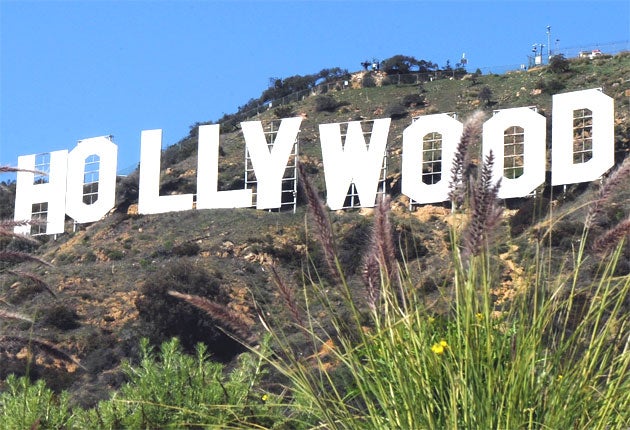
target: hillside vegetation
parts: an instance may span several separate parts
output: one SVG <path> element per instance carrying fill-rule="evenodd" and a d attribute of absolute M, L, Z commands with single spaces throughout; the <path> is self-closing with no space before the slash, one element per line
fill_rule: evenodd
<path fill-rule="evenodd" d="M 254 355 L 235 361 L 249 347 L 272 348 L 288 367 L 269 365 L 269 375 L 250 382 L 280 405 L 286 399 L 280 385 L 303 384 L 288 397 L 292 402 L 314 393 L 306 390 L 312 376 L 288 374 L 285 369 L 299 366 L 340 369 L 329 381 L 319 374 L 322 393 L 342 380 L 358 391 L 371 390 L 343 372 L 359 372 L 355 362 L 344 368 L 348 350 L 370 365 L 361 372 L 366 381 L 375 373 L 393 370 L 371 361 L 377 352 L 366 347 L 366 337 L 382 329 L 402 344 L 412 342 L 397 324 L 370 316 L 371 290 L 364 287 L 367 267 L 363 256 L 371 252 L 378 208 L 329 212 L 336 262 L 330 264 L 330 252 L 321 240 L 321 220 L 308 214 L 309 195 L 299 188 L 297 211 L 196 210 L 158 215 L 137 215 L 138 171 L 118 181 L 116 208 L 101 221 L 74 229 L 69 220 L 65 233 L 56 238 L 39 237 L 39 245 L 0 235 L 3 251 L 27 251 L 52 266 L 35 261 L 21 263 L 17 268 L 44 281 L 50 292 L 40 282 L 17 273 L 15 264 L 9 261 L 0 266 L 0 305 L 3 313 L 18 312 L 32 320 L 0 318 L 0 381 L 12 374 L 42 380 L 70 406 L 92 407 L 135 378 L 125 363 L 147 366 L 152 356 L 148 344 L 158 346 L 177 336 L 178 342 L 165 347 L 173 360 L 185 360 L 178 350 L 193 354 L 199 341 L 207 346 L 200 354 L 237 371 L 212 395 L 243 399 L 241 415 L 251 407 L 237 385 L 251 383 L 234 375 L 262 370 Z M 543 186 L 530 198 L 501 202 L 503 217 L 491 227 L 492 237 L 484 238 L 479 266 L 466 266 L 466 217 L 471 215 L 466 204 L 454 212 L 448 203 L 409 208 L 409 199 L 400 194 L 402 132 L 416 116 L 454 111 L 462 121 L 474 112 L 535 105 L 550 127 L 552 94 L 598 87 L 615 100 L 615 159 L 620 166 L 630 153 L 630 54 L 622 53 L 498 75 L 463 74 L 460 69 L 431 80 L 428 73 L 404 74 L 367 71 L 351 74 L 335 69 L 321 71 L 313 80 L 327 79 L 330 85 L 314 86 L 294 101 L 275 105 L 243 120 L 260 120 L 266 125 L 283 117 L 302 116 L 298 153 L 305 175 L 325 197 L 318 124 L 392 117 L 388 141 L 387 190 L 391 197 L 392 258 L 401 268 L 407 293 L 400 292 L 395 281 L 382 278 L 384 306 L 404 308 L 408 329 L 430 337 L 438 357 L 448 347 L 434 330 L 416 326 L 429 314 L 454 339 L 469 333 L 446 322 L 453 315 L 472 324 L 521 306 L 527 310 L 533 286 L 545 294 L 571 297 L 573 305 L 545 324 L 582 336 L 581 319 L 604 324 L 620 360 L 627 364 L 628 299 L 614 301 L 614 309 L 590 307 L 599 278 L 614 279 L 614 291 L 628 291 L 630 267 L 629 230 L 616 233 L 622 244 L 614 253 L 595 241 L 630 217 L 629 175 L 606 198 L 606 207 L 597 208 L 597 223 L 589 225 L 586 237 L 583 224 L 599 195 L 599 184 L 578 184 L 559 189 Z M 162 152 L 162 194 L 196 193 L 197 135 L 199 125 L 212 122 L 201 119 L 182 140 Z M 244 187 L 244 142 L 237 121 L 227 115 L 221 123 L 219 187 L 222 191 Z M 379 409 L 367 399 L 357 398 L 341 409 L 341 392 L 333 414 L 349 421 L 356 411 Z M 500 352 L 491 360 L 509 360 L 511 347 L 506 325 L 481 325 L 494 333 L 487 342 L 501 338 Z M 313 425 L 313 411 L 324 406 L 304 403 L 285 429 Z M 241 426 L 271 427 L 287 418 L 282 412 L 255 409 L 269 419 L 240 422 Z M 172 293 L 210 299 L 216 308 L 202 310 Z M 8 218 L 13 186 L 2 189 L 2 216 Z M 457 422 L 424 424 L 479 427 L 472 417 L 457 416 Z M 31 338 L 71 355 L 73 361 L 54 355 Z M 606 421 L 613 429 L 630 425 L 627 412 L 617 421 Z M 621 385 L 628 369 L 611 371 L 611 381 Z M 531 267 L 547 270 L 548 282 L 537 279 Z M 0 383 L 0 390 L 17 390 L 16 380 Z M 484 171 L 480 153 L 471 156 L 480 172 Z M 376 429 L 395 419 L 389 416 L 371 425 Z M 479 298 L 460 294 L 479 287 Z M 460 370 L 440 368 L 447 379 Z M 311 330 L 308 337 L 296 322 L 296 318 Z M 161 426 L 129 421 L 127 426 Z M 266 335 L 269 324 L 275 328 L 271 339 Z M 465 268 L 476 267 L 481 273 L 470 274 Z M 495 380 L 498 387 L 516 382 Z M 582 361 L 584 349 L 572 353 Z M 206 371 L 225 375 L 225 368 Z M 273 90 L 259 99 L 272 100 Z M 612 254 L 616 264 L 604 266 Z M 376 337 L 388 349 L 387 338 Z M 399 362 L 403 351 L 390 358 Z M 332 423 L 319 415 L 316 422 Z M 291 96 L 275 88 L 279 97 Z M 340 351 L 331 354 L 325 344 Z M 581 417 L 573 422 L 588 425 Z M 396 271 L 389 265 L 387 277 Z"/>

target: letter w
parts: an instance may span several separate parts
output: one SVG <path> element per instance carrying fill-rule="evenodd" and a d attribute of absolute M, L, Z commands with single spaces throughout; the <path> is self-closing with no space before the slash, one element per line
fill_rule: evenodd
<path fill-rule="evenodd" d="M 390 118 L 374 120 L 370 137 L 369 145 L 366 145 L 360 121 L 347 122 L 346 142 L 342 143 L 341 128 L 341 123 L 319 125 L 327 195 L 327 203 L 331 210 L 342 209 L 349 188 L 354 182 L 362 207 L 373 207 L 375 203 L 377 190 L 387 143 L 387 139 L 391 120 Z"/>

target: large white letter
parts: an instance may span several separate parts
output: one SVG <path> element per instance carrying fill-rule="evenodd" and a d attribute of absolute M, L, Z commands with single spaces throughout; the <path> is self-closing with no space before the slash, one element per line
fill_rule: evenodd
<path fill-rule="evenodd" d="M 597 89 L 592 89 L 555 95 L 553 97 L 552 166 L 552 185 L 560 185 L 592 181 L 597 179 L 614 165 L 614 100 Z M 590 112 L 590 118 L 587 113 L 583 118 L 574 117 L 575 111 L 585 113 Z M 574 156 L 581 158 L 580 153 L 590 160 L 583 162 L 578 160 L 574 160 Z M 574 148 L 574 144 L 580 147 Z"/>
<path fill-rule="evenodd" d="M 47 203 L 46 217 L 46 234 L 56 234 L 64 232 L 67 164 L 67 150 L 50 152 L 48 175 L 44 177 L 43 183 L 35 184 L 35 173 L 20 170 L 17 174 L 15 210 L 14 220 L 18 221 L 31 220 L 33 204 Z M 18 156 L 18 169 L 36 170 L 35 160 L 37 155 Z M 14 228 L 15 233 L 29 234 L 32 227 L 28 225 Z"/>
<path fill-rule="evenodd" d="M 432 203 L 444 201 L 448 199 L 450 177 L 455 151 L 463 130 L 463 124 L 446 114 L 436 114 L 420 117 L 403 131 L 403 146 L 401 191 L 417 203 Z M 424 160 L 424 153 L 423 142 L 426 135 L 434 132 L 441 134 L 441 156 L 439 162 L 441 163 L 440 180 L 432 184 L 427 184 L 422 181 L 423 161 L 430 161 L 437 162 L 437 160 Z"/>
<path fill-rule="evenodd" d="M 162 130 L 157 128 L 156 130 L 146 130 L 141 132 L 141 151 L 140 168 L 139 189 L 138 212 L 142 214 L 152 214 L 176 211 L 192 210 L 193 202 L 193 194 L 159 196 L 160 180 L 160 169 Z"/>
<path fill-rule="evenodd" d="M 241 126 L 247 147 L 255 173 L 257 181 L 257 209 L 271 209 L 280 207 L 282 198 L 282 181 L 292 148 L 296 140 L 302 119 L 301 117 L 282 119 L 277 135 L 270 150 L 260 121 L 241 122 Z"/>
<path fill-rule="evenodd" d="M 197 180 L 197 209 L 227 208 L 248 207 L 252 205 L 252 193 L 250 189 L 222 191 L 217 191 L 218 177 L 219 130 L 221 126 L 217 125 L 200 125 L 198 135 L 198 157 Z"/>
<path fill-rule="evenodd" d="M 527 107 L 500 110 L 483 125 L 483 149 L 484 159 L 491 150 L 495 158 L 493 169 L 493 181 L 495 182 L 502 178 L 498 196 L 500 199 L 523 197 L 529 194 L 545 181 L 546 153 L 546 118 Z M 511 156 L 515 164 L 522 159 L 522 174 L 514 178 L 508 178 L 504 176 L 505 158 Z M 505 139 L 505 130 L 513 126 L 521 127 L 523 131 L 523 141 L 520 143 L 520 136 L 512 135 L 515 139 L 519 139 L 519 144 L 510 143 L 508 147 L 513 153 L 505 153 L 506 144 Z M 518 171 L 511 166 L 514 172 Z"/>
<path fill-rule="evenodd" d="M 98 221 L 115 205 L 115 198 L 117 155 L 117 146 L 105 136 L 81 140 L 68 156 L 67 188 L 66 195 L 66 214 L 73 218 L 77 223 L 84 223 Z M 92 180 L 85 177 L 86 173 L 85 169 L 86 161 L 89 156 L 98 156 L 98 177 L 97 200 L 90 204 L 83 202 L 84 190 L 84 182 Z"/>
<path fill-rule="evenodd" d="M 379 179 L 383 163 L 391 118 L 374 120 L 368 149 L 366 145 L 360 121 L 353 121 L 348 123 L 345 144 L 342 144 L 340 123 L 325 124 L 319 126 L 322 152 L 327 192 L 327 203 L 331 210 L 342 209 L 349 186 L 353 183 L 355 184 L 362 207 L 374 207 Z"/>

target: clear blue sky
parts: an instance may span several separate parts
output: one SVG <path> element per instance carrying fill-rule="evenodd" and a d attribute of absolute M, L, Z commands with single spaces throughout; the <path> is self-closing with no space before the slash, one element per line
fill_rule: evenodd
<path fill-rule="evenodd" d="M 533 43 L 547 44 L 546 26 L 551 25 L 551 45 L 572 57 L 579 49 L 630 50 L 630 1 L 326 1 L 24 1 L 0 0 L 0 165 L 16 165 L 17 156 L 73 148 L 80 139 L 112 134 L 119 147 L 119 170 L 139 162 L 141 130 L 163 128 L 165 147 L 186 136 L 192 123 L 219 119 L 224 113 L 232 113 L 251 98 L 257 98 L 268 85 L 269 78 L 315 73 L 324 68 L 339 67 L 357 71 L 362 61 L 402 54 L 444 65 L 448 59 L 454 65 L 465 51 L 469 70 L 501 72 L 527 62 Z"/>

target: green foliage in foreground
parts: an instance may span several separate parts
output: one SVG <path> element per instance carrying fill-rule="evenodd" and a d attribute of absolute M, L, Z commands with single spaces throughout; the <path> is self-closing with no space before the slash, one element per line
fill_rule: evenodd
<path fill-rule="evenodd" d="M 72 417 L 69 406 L 69 396 L 65 392 L 58 396 L 49 389 L 41 379 L 32 384 L 26 376 L 18 378 L 13 375 L 9 375 L 5 382 L 5 391 L 0 393 L 0 428 L 7 429 L 28 429 L 32 428 L 49 429 L 67 428 L 72 421 Z"/>
<path fill-rule="evenodd" d="M 450 312 L 438 315 L 431 312 L 400 270 L 399 278 L 381 282 L 378 305 L 367 311 L 359 310 L 360 297 L 355 297 L 342 277 L 339 287 L 344 302 L 332 301 L 326 286 L 316 282 L 306 286 L 316 292 L 327 310 L 330 326 L 307 310 L 300 328 L 316 350 L 329 352 L 304 358 L 294 353 L 292 344 L 267 321 L 276 351 L 274 355 L 264 341 L 260 348 L 240 356 L 237 365 L 227 373 L 222 365 L 209 360 L 204 346 L 198 346 L 196 356 L 185 355 L 176 339 L 163 344 L 159 353 L 153 352 L 146 341 L 141 344 L 142 358 L 138 366 L 125 366 L 129 381 L 109 400 L 90 410 L 70 409 L 66 392 L 56 396 L 40 381 L 30 384 L 26 378 L 9 377 L 0 396 L 0 428 L 162 428 L 166 427 L 241 428 L 430 429 L 434 428 L 501 429 L 535 428 L 554 429 L 578 428 L 622 429 L 630 427 L 630 345 L 627 300 L 630 295 L 630 276 L 614 276 L 621 248 L 605 258 L 595 278 L 586 281 L 590 300 L 582 300 L 584 286 L 583 249 L 574 256 L 573 269 L 555 272 L 540 254 L 534 256 L 522 278 L 527 290 L 517 296 L 507 309 L 496 308 L 491 290 L 499 282 L 494 260 L 484 252 L 463 263 L 456 251 L 453 256 L 454 274 Z M 267 365 L 271 365 L 288 380 L 285 396 L 274 395 L 262 389 Z"/>
<path fill-rule="evenodd" d="M 209 360 L 205 346 L 198 344 L 196 356 L 184 354 L 177 338 L 163 344 L 158 355 L 152 350 L 145 339 L 141 342 L 142 358 L 138 366 L 126 365 L 125 372 L 130 380 L 109 400 L 100 402 L 97 407 L 89 410 L 69 409 L 67 392 L 57 396 L 40 381 L 31 384 L 26 377 L 18 378 L 11 376 L 7 379 L 8 390 L 0 395 L 0 428 L 22 429 L 35 428 L 41 429 L 82 428 L 95 429 L 189 427 L 218 428 L 280 428 L 285 418 L 278 414 L 272 415 L 272 396 L 259 390 L 258 386 L 264 373 L 261 359 L 252 354 L 242 354 L 234 368 L 226 373 L 223 365 Z"/>
<path fill-rule="evenodd" d="M 163 344 L 159 354 L 152 351 L 146 342 L 142 342 L 142 359 L 138 366 L 126 365 L 129 382 L 109 400 L 90 410 L 70 410 L 67 394 L 55 395 L 40 381 L 30 384 L 26 378 L 9 377 L 0 399 L 0 428 L 160 428 L 168 427 L 237 428 L 336 428 L 344 429 L 517 428 L 565 429 L 569 428 L 620 429 L 629 427 L 630 382 L 629 321 L 624 303 L 630 295 L 630 276 L 613 277 L 618 252 L 610 257 L 591 286 L 593 299 L 583 306 L 577 288 L 581 271 L 579 254 L 572 273 L 551 275 L 539 260 L 526 275 L 529 292 L 514 300 L 509 310 L 496 311 L 490 290 L 496 281 L 491 269 L 491 259 L 483 255 L 473 258 L 466 267 L 455 258 L 455 288 L 450 314 L 433 315 L 416 294 L 408 291 L 403 297 L 397 281 L 381 283 L 380 303 L 367 317 L 356 308 L 349 289 L 342 281 L 349 312 L 338 313 L 339 305 L 327 302 L 333 328 L 326 331 L 313 315 L 308 314 L 303 328 L 316 350 L 335 342 L 327 360 L 316 354 L 308 359 L 297 357 L 280 331 L 270 330 L 281 353 L 272 356 L 265 342 L 258 351 L 241 355 L 235 368 L 227 373 L 222 365 L 209 361 L 204 347 L 198 346 L 196 357 L 183 354 L 177 339 Z M 287 397 L 272 395 L 261 388 L 267 362 L 288 378 Z M 321 293 L 325 303 L 327 297 L 318 283 L 308 286 Z M 401 279 L 405 291 L 414 290 Z"/>
<path fill-rule="evenodd" d="M 174 339 L 163 344 L 158 356 L 151 351 L 146 340 L 142 344 L 142 359 L 139 366 L 127 366 L 126 372 L 130 380 L 111 400 L 100 403 L 96 409 L 78 415 L 78 423 L 91 428 L 151 428 L 196 426 L 221 428 L 267 426 L 282 417 L 269 417 L 269 409 L 256 387 L 264 373 L 261 360 L 253 355 L 245 353 L 239 357 L 237 366 L 226 375 L 223 366 L 208 359 L 205 346 L 199 343 L 195 357 L 182 353 L 178 340 Z"/>

